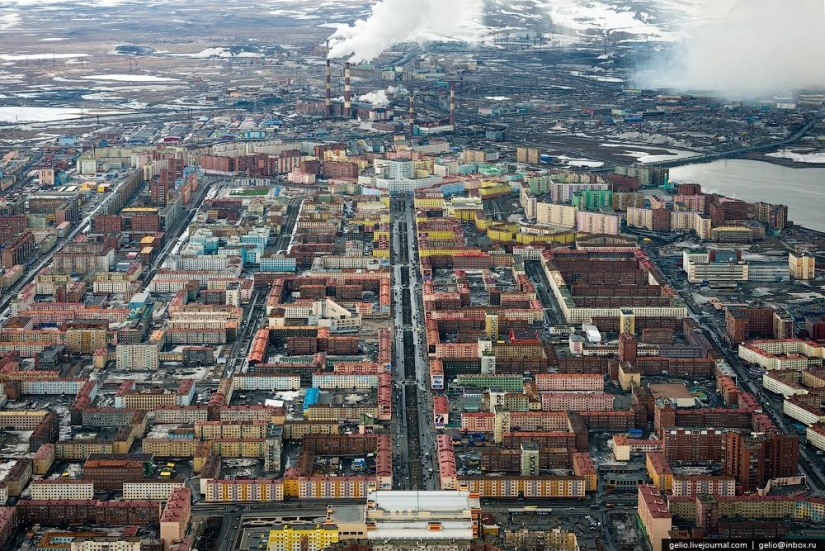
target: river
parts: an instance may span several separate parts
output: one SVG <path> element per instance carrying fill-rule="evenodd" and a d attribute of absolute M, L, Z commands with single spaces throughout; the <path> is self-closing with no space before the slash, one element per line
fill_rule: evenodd
<path fill-rule="evenodd" d="M 670 181 L 677 183 L 700 183 L 704 193 L 717 193 L 733 198 L 751 202 L 761 201 L 788 206 L 788 218 L 796 224 L 820 231 L 825 231 L 825 172 L 825 168 L 790 168 L 766 162 L 734 159 L 687 165 L 670 169 Z"/>

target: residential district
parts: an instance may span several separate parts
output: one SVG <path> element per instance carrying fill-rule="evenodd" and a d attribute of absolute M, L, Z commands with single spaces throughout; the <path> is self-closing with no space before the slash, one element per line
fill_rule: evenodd
<path fill-rule="evenodd" d="M 127 551 L 375 549 L 454 549 L 663 550 L 663 539 L 825 537 L 825 307 L 821 293 L 825 235 L 794 225 L 786 206 L 732 199 L 669 178 L 668 168 L 659 165 L 569 166 L 550 160 L 543 149 L 497 135 L 457 139 L 455 83 L 444 86 L 444 120 L 418 124 L 414 101 L 394 110 L 351 101 L 348 65 L 344 100 L 331 98 L 328 62 L 325 99 L 295 102 L 296 113 L 343 137 L 284 138 L 266 127 L 266 115 L 233 112 L 152 124 L 120 122 L 39 145 L 7 148 L 1 163 L 0 242 L 2 249 L 0 462 L 0 548 L 28 550 Z M 648 101 L 670 106 L 681 98 L 649 96 Z"/>

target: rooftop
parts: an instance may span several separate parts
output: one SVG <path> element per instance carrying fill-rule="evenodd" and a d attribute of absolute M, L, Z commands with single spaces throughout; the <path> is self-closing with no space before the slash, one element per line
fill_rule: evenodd
<path fill-rule="evenodd" d="M 657 384 L 650 384 L 649 387 L 650 390 L 656 398 L 686 399 L 690 399 L 694 398 L 687 388 L 683 383 L 661 383 Z"/>
<path fill-rule="evenodd" d="M 671 518 L 671 514 L 668 510 L 667 504 L 660 492 L 655 486 L 641 483 L 638 487 L 640 502 L 644 501 L 651 516 L 655 518 Z"/>
<path fill-rule="evenodd" d="M 480 501 L 478 497 L 472 497 L 468 492 L 442 491 L 376 491 L 368 494 L 368 503 L 373 502 L 374 506 L 369 508 L 367 513 L 370 517 L 370 510 L 375 510 L 390 514 L 405 512 L 411 513 L 426 512 L 434 513 L 432 517 L 437 518 L 439 513 L 447 513 L 460 514 L 471 509 L 480 507 Z"/>

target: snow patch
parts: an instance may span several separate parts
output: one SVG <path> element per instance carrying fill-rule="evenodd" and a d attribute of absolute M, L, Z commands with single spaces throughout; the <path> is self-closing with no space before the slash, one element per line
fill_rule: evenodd
<path fill-rule="evenodd" d="M 67 59 L 83 57 L 89 57 L 89 54 L 79 53 L 51 53 L 49 54 L 0 54 L 0 60 L 9 61 L 45 60 L 58 59 Z"/>
<path fill-rule="evenodd" d="M 825 164 L 825 152 L 802 152 L 785 149 L 775 152 L 766 154 L 767 157 L 786 159 L 799 163 L 814 164 Z"/>
<path fill-rule="evenodd" d="M 176 82 L 178 79 L 153 75 L 129 74 L 110 74 L 106 75 L 93 75 L 81 77 L 84 79 L 89 80 L 125 82 Z"/>

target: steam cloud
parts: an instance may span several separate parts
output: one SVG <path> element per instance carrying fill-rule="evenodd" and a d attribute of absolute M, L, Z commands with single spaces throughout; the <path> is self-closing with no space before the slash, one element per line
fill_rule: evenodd
<path fill-rule="evenodd" d="M 389 96 L 400 94 L 404 95 L 408 94 L 408 90 L 402 86 L 391 86 L 384 90 L 379 90 L 362 95 L 357 98 L 360 101 L 371 103 L 375 107 L 385 107 L 389 105 L 390 101 Z"/>
<path fill-rule="evenodd" d="M 694 31 L 693 36 L 673 45 L 670 51 L 656 59 L 653 64 L 638 72 L 635 79 L 639 85 L 648 88 L 664 88 L 711 91 L 726 97 L 739 98 L 756 98 L 778 93 L 785 93 L 799 89 L 825 86 L 825 3 L 821 0 L 739 0 L 724 20 L 715 21 Z"/>
<path fill-rule="evenodd" d="M 371 104 L 375 107 L 383 107 L 389 105 L 389 99 L 386 92 L 383 90 L 377 90 L 379 91 L 372 92 L 359 96 L 358 99 L 360 101 L 367 102 Z"/>
<path fill-rule="evenodd" d="M 329 58 L 340 58 L 350 56 L 350 61 L 355 62 L 370 61 L 395 44 L 405 42 L 422 42 L 434 40 L 475 42 L 480 38 L 485 28 L 481 23 L 483 12 L 483 0 L 382 0 L 372 6 L 372 12 L 369 18 L 356 21 L 353 25 L 339 27 L 330 38 L 331 48 L 329 54 Z"/>

